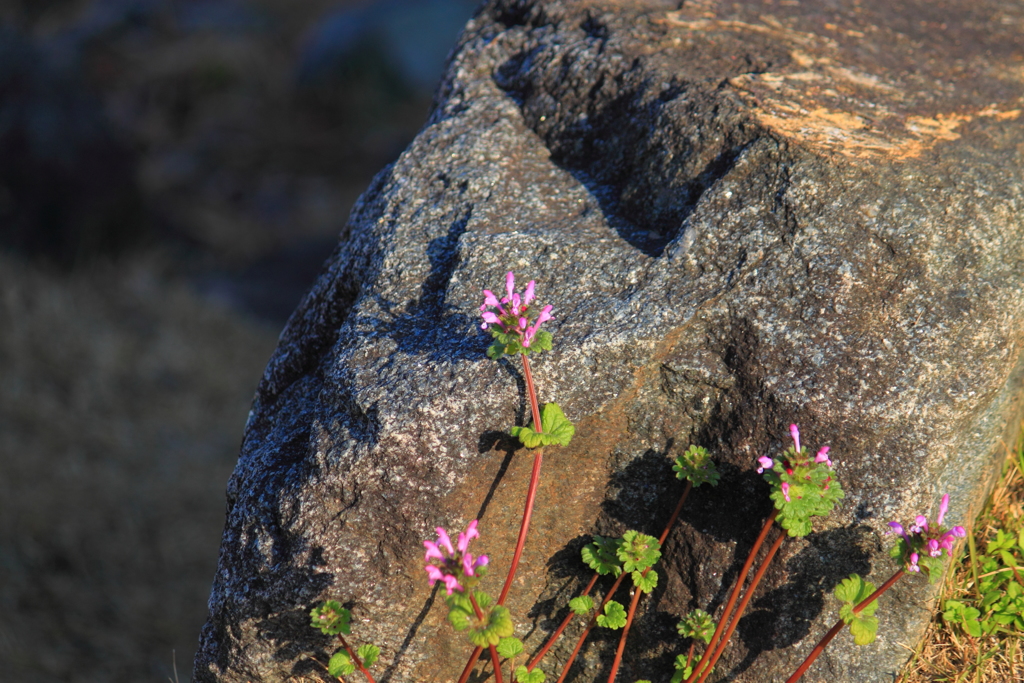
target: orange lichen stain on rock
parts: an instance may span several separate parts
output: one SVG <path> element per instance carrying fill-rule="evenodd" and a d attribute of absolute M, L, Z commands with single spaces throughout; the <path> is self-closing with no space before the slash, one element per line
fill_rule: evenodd
<path fill-rule="evenodd" d="M 684 18 L 682 11 L 667 12 L 665 19 L 656 19 L 654 23 L 662 23 L 675 27 L 691 30 L 705 32 L 719 30 L 726 30 L 742 32 L 750 32 L 776 36 L 789 42 L 807 46 L 816 45 L 836 46 L 835 40 L 812 33 L 796 31 L 787 27 L 770 15 L 764 15 L 760 17 L 762 24 L 757 24 L 736 20 L 726 20 L 711 18 L 694 19 L 690 20 Z"/>
<path fill-rule="evenodd" d="M 939 113 L 932 116 L 908 116 L 903 119 L 902 130 L 894 132 L 891 125 L 884 130 L 874 128 L 868 120 L 851 112 L 817 107 L 809 109 L 790 102 L 762 102 L 753 114 L 759 123 L 789 138 L 801 141 L 820 149 L 837 152 L 856 159 L 871 159 L 886 158 L 898 161 L 917 157 L 938 143 L 959 139 L 960 133 L 956 131 L 961 125 L 979 117 L 989 117 L 998 120 L 1016 119 L 1021 113 L 1020 109 L 1001 111 L 991 107 L 972 113 Z"/>
<path fill-rule="evenodd" d="M 713 19 L 689 19 L 681 11 L 666 13 L 664 23 L 682 30 L 707 33 L 724 31 L 768 35 L 788 46 L 791 59 L 790 67 L 798 70 L 745 74 L 731 78 L 728 82 L 747 103 L 754 118 L 762 125 L 786 137 L 823 151 L 838 153 L 854 159 L 899 161 L 917 157 L 941 142 L 953 141 L 961 136 L 958 129 L 964 124 L 981 116 L 1001 121 L 1019 118 L 1021 109 L 1000 110 L 994 103 L 980 109 L 949 103 L 950 111 L 928 111 L 934 104 L 923 104 L 914 92 L 907 92 L 883 73 L 877 74 L 846 64 L 838 43 L 830 38 L 813 33 L 794 30 L 770 16 L 759 16 L 759 23 Z M 860 38 L 866 34 L 862 31 L 841 30 L 827 23 L 824 28 Z"/>

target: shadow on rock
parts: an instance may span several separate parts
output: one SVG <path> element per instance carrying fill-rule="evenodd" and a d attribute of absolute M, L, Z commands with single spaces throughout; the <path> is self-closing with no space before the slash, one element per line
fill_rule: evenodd
<path fill-rule="evenodd" d="M 828 597 L 839 583 L 854 573 L 864 576 L 871 571 L 870 555 L 875 548 L 867 549 L 868 544 L 874 545 L 866 526 L 851 526 L 808 535 L 805 540 L 810 544 L 787 562 L 788 582 L 755 599 L 751 610 L 740 621 L 738 632 L 747 650 L 746 657 L 732 670 L 735 675 L 746 670 L 762 652 L 790 647 L 808 635 L 811 625 L 825 609 L 832 610 L 836 615 L 827 621 L 838 620 L 838 603 Z"/>

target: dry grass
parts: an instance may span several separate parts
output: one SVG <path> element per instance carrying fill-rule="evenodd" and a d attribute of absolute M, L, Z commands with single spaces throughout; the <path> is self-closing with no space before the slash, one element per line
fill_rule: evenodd
<path fill-rule="evenodd" d="M 946 625 L 940 614 L 936 614 L 925 640 L 919 647 L 896 683 L 1018 683 L 1024 680 L 1024 639 L 1019 635 L 996 635 L 974 638 L 959 628 Z M 975 549 L 983 553 L 987 542 L 1000 530 L 1016 533 L 1024 526 L 1024 442 L 1008 459 L 1005 472 L 973 530 Z M 970 602 L 975 596 L 970 554 L 968 550 L 948 574 L 939 605 L 949 598 Z"/>

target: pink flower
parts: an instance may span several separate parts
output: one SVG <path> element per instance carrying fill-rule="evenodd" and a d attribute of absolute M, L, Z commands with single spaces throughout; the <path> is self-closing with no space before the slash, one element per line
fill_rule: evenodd
<path fill-rule="evenodd" d="M 894 521 L 892 521 L 887 524 L 891 529 L 890 533 L 896 532 L 905 539 L 909 540 L 907 535 L 902 525 Z"/>
<path fill-rule="evenodd" d="M 498 300 L 496 296 L 491 291 L 487 290 L 483 290 L 484 297 L 485 297 L 483 306 L 481 306 L 481 310 L 491 307 L 501 309 L 501 305 Z"/>
<path fill-rule="evenodd" d="M 964 528 L 959 526 L 947 530 L 942 527 L 942 523 L 948 510 L 949 496 L 943 495 L 936 520 L 932 522 L 924 515 L 915 516 L 914 523 L 904 530 L 903 526 L 894 521 L 887 523 L 891 530 L 899 533 L 902 538 L 900 547 L 905 569 L 912 572 L 921 572 L 920 558 L 924 554 L 932 558 L 938 558 L 945 554 L 952 557 L 955 538 L 967 536 Z M 926 572 L 932 569 L 927 563 L 924 568 Z"/>
<path fill-rule="evenodd" d="M 454 549 L 451 543 L 450 538 L 446 531 L 440 527 L 434 528 L 438 534 L 438 544 L 444 547 L 450 555 L 454 554 Z"/>
<path fill-rule="evenodd" d="M 432 559 L 444 559 L 444 555 L 435 542 L 429 541 L 424 541 L 423 543 L 427 550 L 425 556 L 424 561 L 426 562 Z"/>
<path fill-rule="evenodd" d="M 913 572 L 920 572 L 920 567 L 918 563 L 919 559 L 919 554 L 915 552 L 910 554 L 909 560 L 909 564 L 906 570 Z"/>
<path fill-rule="evenodd" d="M 801 450 L 799 428 L 798 427 L 795 423 L 790 425 L 790 432 L 795 444 L 795 449 L 798 454 Z"/>
<path fill-rule="evenodd" d="M 948 510 L 949 504 L 950 499 L 948 494 L 944 494 L 940 502 L 939 513 L 936 520 L 936 523 L 941 526 L 944 518 Z"/>
<path fill-rule="evenodd" d="M 756 473 L 761 474 L 767 469 L 771 469 L 774 465 L 774 462 L 771 457 L 765 456 L 761 456 L 758 460 L 759 466 Z"/>
<path fill-rule="evenodd" d="M 427 573 L 430 585 L 443 581 L 450 596 L 455 590 L 461 592 L 465 590 L 460 581 L 466 577 L 475 577 L 479 568 L 488 565 L 488 556 L 476 557 L 468 551 L 469 544 L 474 538 L 478 538 L 477 520 L 473 520 L 467 526 L 464 532 L 458 534 L 456 547 L 452 545 L 450 537 L 442 527 L 435 528 L 438 534 L 437 541 L 423 541 L 426 550 L 424 561 L 429 563 L 424 568 Z"/>
<path fill-rule="evenodd" d="M 479 538 L 479 533 L 477 529 L 478 520 L 472 520 L 467 527 L 466 531 L 459 533 L 457 545 L 459 552 L 464 553 L 467 551 L 469 542 L 475 538 Z"/>
<path fill-rule="evenodd" d="M 531 321 L 531 304 L 536 300 L 535 281 L 531 280 L 523 294 L 515 293 L 515 275 L 510 271 L 506 276 L 506 287 L 507 295 L 499 301 L 491 290 L 483 290 L 484 301 L 480 308 L 482 322 L 481 329 L 487 330 L 496 325 L 501 331 L 491 329 L 492 335 L 511 335 L 518 338 L 519 345 L 525 349 L 529 349 L 542 324 L 552 319 L 552 305 L 543 306 L 535 321 Z M 509 343 L 502 339 L 502 343 Z"/>
<path fill-rule="evenodd" d="M 829 446 L 823 446 L 819 451 L 816 456 L 815 461 L 817 463 L 825 462 L 828 466 L 828 467 L 832 467 L 833 465 L 832 461 L 828 458 Z"/>
<path fill-rule="evenodd" d="M 791 502 L 790 498 L 789 493 L 790 486 L 788 482 L 783 482 L 781 485 L 781 490 L 786 501 Z"/>

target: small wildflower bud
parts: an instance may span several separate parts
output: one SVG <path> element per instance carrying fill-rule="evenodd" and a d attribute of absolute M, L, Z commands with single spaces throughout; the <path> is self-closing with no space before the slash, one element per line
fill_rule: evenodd
<path fill-rule="evenodd" d="M 479 533 L 477 529 L 478 520 L 474 520 L 469 523 L 465 532 L 461 532 L 458 536 L 457 547 L 460 553 L 466 553 L 469 542 L 475 538 L 479 538 Z"/>
<path fill-rule="evenodd" d="M 954 536 L 959 537 L 966 537 L 966 531 L 964 527 L 960 526 L 956 526 L 951 529 Z"/>
<path fill-rule="evenodd" d="M 440 527 L 435 528 L 435 530 L 438 534 L 438 545 L 443 547 L 447 551 L 449 555 L 453 555 L 455 551 L 450 540 L 450 538 L 446 531 Z"/>
<path fill-rule="evenodd" d="M 463 591 L 462 587 L 459 583 L 455 576 L 451 575 L 445 575 L 443 580 L 446 586 L 447 594 L 450 595 L 456 591 Z"/>
<path fill-rule="evenodd" d="M 815 462 L 820 463 L 825 462 L 830 469 L 833 465 L 832 461 L 828 458 L 829 446 L 823 446 L 816 455 Z"/>
<path fill-rule="evenodd" d="M 425 555 L 424 562 L 428 561 L 433 558 L 444 560 L 444 556 L 441 552 L 436 543 L 429 541 L 424 541 L 423 543 L 427 550 Z"/>
<path fill-rule="evenodd" d="M 515 281 L 513 272 L 509 271 L 506 276 L 506 283 L 507 297 L 511 300 L 513 296 L 514 292 L 514 285 Z"/>
<path fill-rule="evenodd" d="M 781 485 L 781 490 L 783 494 L 786 501 L 791 502 L 789 494 L 790 484 L 784 481 Z"/>
<path fill-rule="evenodd" d="M 756 473 L 761 474 L 767 469 L 771 469 L 774 465 L 774 461 L 770 457 L 766 456 L 761 456 L 758 460 L 759 466 Z"/>
<path fill-rule="evenodd" d="M 936 520 L 937 525 L 940 527 L 948 510 L 949 504 L 949 494 L 944 494 L 940 502 L 939 513 Z"/>
<path fill-rule="evenodd" d="M 496 296 L 491 291 L 487 290 L 483 290 L 484 297 L 484 303 L 481 307 L 481 310 L 483 310 L 487 307 L 501 308 L 501 305 L 498 300 Z"/>
<path fill-rule="evenodd" d="M 897 522 L 893 521 L 888 523 L 888 525 L 891 529 L 890 533 L 897 533 L 905 539 L 909 540 L 905 531 L 901 524 Z"/>
<path fill-rule="evenodd" d="M 523 298 L 523 304 L 529 305 L 535 298 L 535 281 L 531 280 L 528 284 L 524 293 Z"/>
<path fill-rule="evenodd" d="M 794 442 L 796 451 L 798 454 L 801 450 L 799 430 L 797 424 L 790 424 L 790 432 Z"/>

